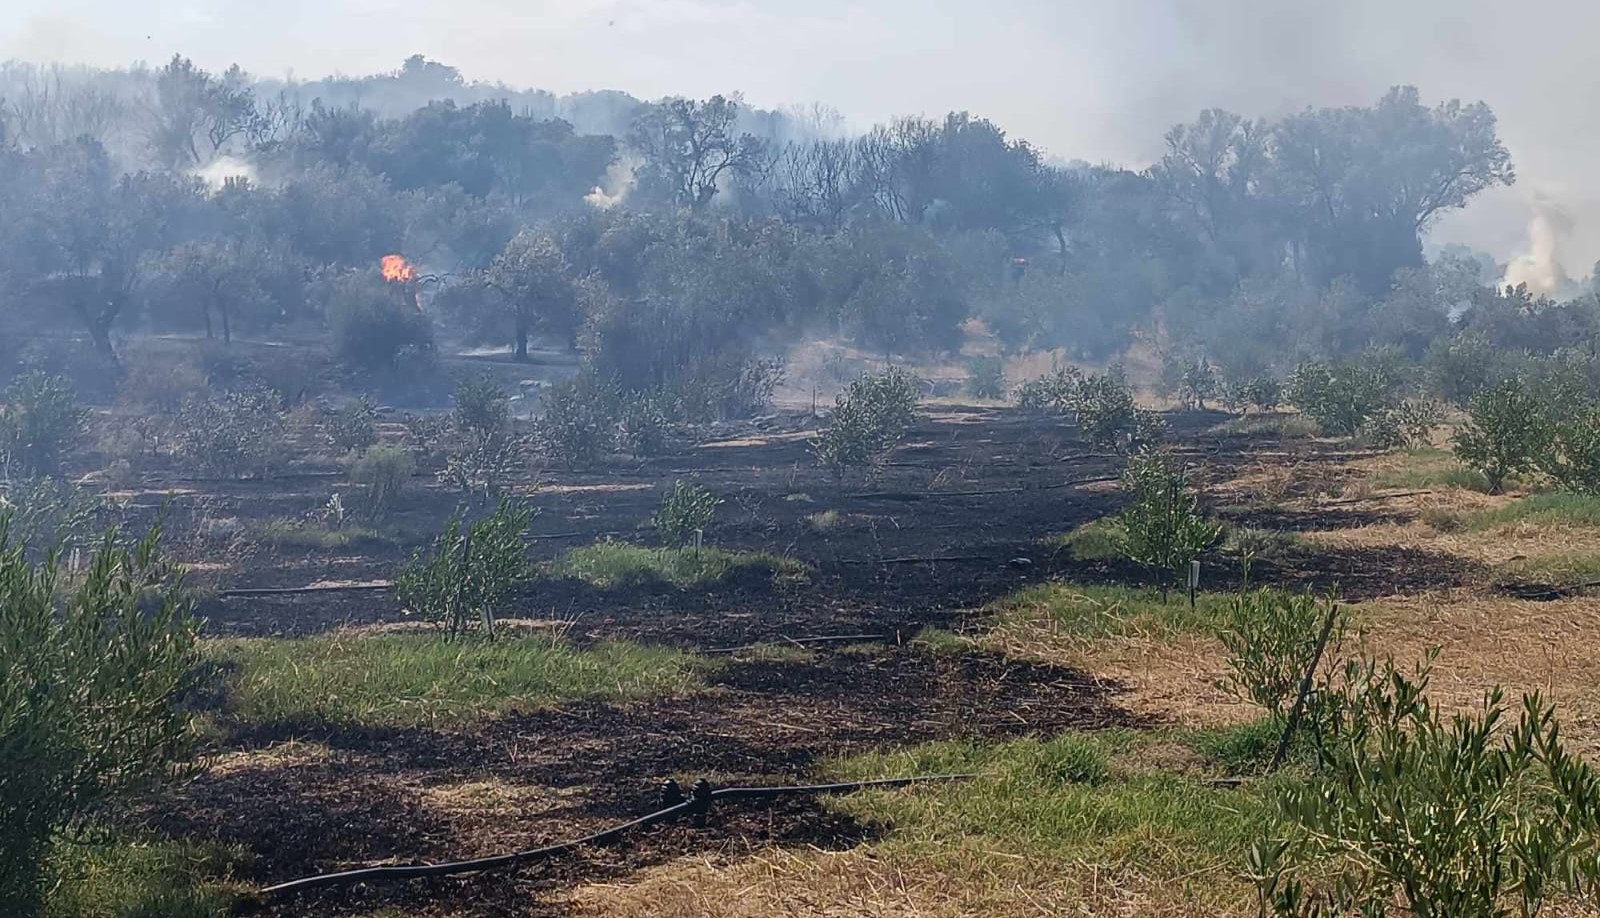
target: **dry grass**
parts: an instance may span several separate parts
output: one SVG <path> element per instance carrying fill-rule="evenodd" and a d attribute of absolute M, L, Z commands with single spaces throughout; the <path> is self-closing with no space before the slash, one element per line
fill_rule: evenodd
<path fill-rule="evenodd" d="M 1600 753 L 1600 684 L 1586 650 L 1600 640 L 1600 598 L 1582 597 L 1549 602 L 1536 602 L 1456 592 L 1388 600 L 1360 607 L 1364 650 L 1375 655 L 1393 656 L 1397 661 L 1420 660 L 1430 647 L 1441 650 L 1433 671 L 1432 695 L 1447 708 L 1464 709 L 1477 705 L 1492 685 L 1504 686 L 1510 698 L 1539 690 L 1557 704 L 1565 735 L 1586 754 Z"/>
<path fill-rule="evenodd" d="M 577 915 L 621 918 L 670 915 L 703 918 L 767 918 L 771 916 L 953 918 L 960 916 L 1094 915 L 1167 917 L 1253 915 L 1252 894 L 1241 883 L 1210 869 L 1175 884 L 1127 869 L 1091 863 L 1053 864 L 1006 852 L 985 850 L 957 840 L 941 851 L 917 853 L 888 849 L 858 849 L 842 852 L 806 851 L 764 851 L 743 860 L 691 858 L 643 872 L 627 884 L 597 884 L 577 888 L 568 900 Z"/>

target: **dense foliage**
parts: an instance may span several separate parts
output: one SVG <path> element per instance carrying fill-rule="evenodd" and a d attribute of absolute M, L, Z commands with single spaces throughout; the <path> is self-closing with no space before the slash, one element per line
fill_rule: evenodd
<path fill-rule="evenodd" d="M 28 918 L 41 913 L 44 855 L 61 831 L 95 813 L 102 806 L 171 777 L 186 757 L 192 739 L 191 716 L 182 704 L 196 681 L 198 654 L 195 623 L 157 549 L 157 532 L 130 548 L 109 535 L 94 554 L 83 577 L 68 579 L 52 559 L 37 565 L 26 559 L 23 544 L 11 540 L 7 515 L 0 515 L 0 761 L 17 766 L 0 769 L 0 913 Z"/>

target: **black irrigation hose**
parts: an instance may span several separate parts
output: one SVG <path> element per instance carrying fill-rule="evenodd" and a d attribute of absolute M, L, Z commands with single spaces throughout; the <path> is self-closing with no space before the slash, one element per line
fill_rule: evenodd
<path fill-rule="evenodd" d="M 361 882 L 436 877 L 504 868 L 547 859 L 585 847 L 603 845 L 615 841 L 632 829 L 644 828 L 686 813 L 703 819 L 716 799 L 765 799 L 789 795 L 843 793 L 875 788 L 890 788 L 922 783 L 938 783 L 967 780 L 978 776 L 974 773 L 906 777 L 808 786 L 712 788 L 704 779 L 695 784 L 686 799 L 675 781 L 668 781 L 663 790 L 663 801 L 671 803 L 661 810 L 580 838 L 540 848 L 468 860 L 434 864 L 370 867 L 307 877 L 263 888 L 257 893 L 262 900 L 295 893 Z"/>

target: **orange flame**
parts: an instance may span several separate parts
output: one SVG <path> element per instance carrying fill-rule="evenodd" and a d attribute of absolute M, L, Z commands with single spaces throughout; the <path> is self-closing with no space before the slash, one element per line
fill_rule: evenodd
<path fill-rule="evenodd" d="M 416 270 L 403 256 L 396 254 L 382 256 L 381 263 L 382 275 L 386 281 L 406 283 L 415 281 L 418 275 Z"/>

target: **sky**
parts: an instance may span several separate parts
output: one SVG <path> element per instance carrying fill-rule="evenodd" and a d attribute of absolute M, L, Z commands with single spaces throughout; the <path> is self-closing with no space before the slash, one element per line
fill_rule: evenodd
<path fill-rule="evenodd" d="M 314 0 L 5 0 L 0 15 L 0 58 L 121 65 L 140 60 L 159 64 L 178 51 L 211 70 L 236 62 L 259 75 L 304 77 L 389 71 L 414 52 L 460 68 L 466 77 L 561 92 L 617 88 L 645 98 L 739 92 L 760 108 L 820 102 L 839 110 L 855 128 L 903 114 L 937 115 L 961 108 L 991 119 L 1057 157 L 1142 166 L 1160 155 L 1164 130 L 1209 106 L 1273 117 L 1309 106 L 1371 103 L 1393 84 L 1415 83 L 1426 100 L 1486 100 L 1495 110 L 1519 171 L 1518 187 L 1490 195 L 1437 226 L 1432 242 L 1460 241 L 1510 261 L 1536 243 L 1581 276 L 1600 258 L 1600 104 L 1600 66 L 1593 65 L 1593 41 L 1600 32 L 1600 2 L 1590 0 L 1075 0 Z"/>

